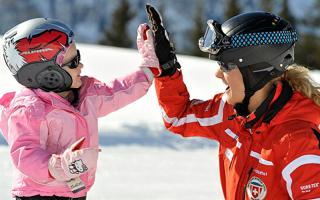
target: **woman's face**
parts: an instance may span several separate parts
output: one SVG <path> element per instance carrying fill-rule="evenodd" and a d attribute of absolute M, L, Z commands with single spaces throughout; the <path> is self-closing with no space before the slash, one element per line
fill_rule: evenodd
<path fill-rule="evenodd" d="M 67 51 L 64 58 L 62 68 L 69 73 L 72 78 L 72 84 L 70 88 L 80 88 L 82 84 L 81 78 L 80 76 L 82 67 L 83 69 L 83 65 L 80 61 L 79 63 L 77 66 L 77 67 L 74 66 L 72 67 L 71 62 L 75 60 L 73 59 L 80 59 L 79 57 L 77 58 L 78 54 L 75 43 L 73 43 Z M 74 63 L 76 63 L 75 61 Z"/>
<path fill-rule="evenodd" d="M 242 75 L 239 69 L 237 67 L 227 72 L 223 72 L 220 68 L 217 69 L 215 74 L 217 78 L 220 78 L 223 82 L 224 84 L 228 86 L 225 92 L 227 96 L 227 98 L 226 100 L 229 104 L 234 105 L 237 103 L 241 103 L 243 101 L 245 94 L 245 89 L 243 81 Z"/>

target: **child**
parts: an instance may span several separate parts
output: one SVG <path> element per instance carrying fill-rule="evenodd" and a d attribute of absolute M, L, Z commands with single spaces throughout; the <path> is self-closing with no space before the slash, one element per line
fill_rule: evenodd
<path fill-rule="evenodd" d="M 142 57 L 142 61 L 139 70 L 123 78 L 116 79 L 110 84 L 105 84 L 91 77 L 80 76 L 83 65 L 81 61 L 80 51 L 76 47 L 72 30 L 64 24 L 56 20 L 43 18 L 35 18 L 19 24 L 4 34 L 4 58 L 9 69 L 18 82 L 25 87 L 19 92 L 11 92 L 3 95 L 0 101 L 0 127 L 5 138 L 9 145 L 11 157 L 15 167 L 16 175 L 12 193 L 16 200 L 46 200 L 57 199 L 61 200 L 70 199 L 85 200 L 88 191 L 94 183 L 98 154 L 98 118 L 117 110 L 138 99 L 147 93 L 153 79 L 152 74 L 147 67 L 159 65 L 155 54 L 149 53 L 154 48 L 152 35 L 145 24 L 138 27 L 137 43 L 139 52 Z"/>

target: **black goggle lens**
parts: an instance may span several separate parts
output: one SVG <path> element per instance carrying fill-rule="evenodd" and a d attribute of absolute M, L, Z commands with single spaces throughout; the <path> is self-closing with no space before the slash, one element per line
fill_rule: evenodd
<path fill-rule="evenodd" d="M 69 66 L 69 68 L 73 69 L 77 68 L 80 63 L 81 57 L 80 52 L 81 51 L 77 50 L 77 54 L 71 61 L 67 63 L 62 65 L 62 67 L 67 66 Z"/>

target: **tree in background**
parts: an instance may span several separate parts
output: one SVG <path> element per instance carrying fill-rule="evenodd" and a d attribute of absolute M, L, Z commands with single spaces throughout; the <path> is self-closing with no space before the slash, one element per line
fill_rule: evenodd
<path fill-rule="evenodd" d="M 29 0 L 20 1 L 18 0 L 0 0 L 0 9 L 1 17 L 0 30 L 0 34 L 3 34 L 15 25 L 29 19 L 34 18 L 41 17 L 41 14 L 39 10 L 35 7 L 35 3 Z"/>
<path fill-rule="evenodd" d="M 203 36 L 205 31 L 206 26 L 205 28 L 206 23 L 203 16 L 204 14 L 204 5 L 203 0 L 198 0 L 200 1 L 196 1 L 196 6 L 195 13 L 193 19 L 193 25 L 191 30 L 190 31 L 190 36 L 189 34 L 190 40 L 190 48 L 188 51 L 190 55 L 203 57 L 207 57 L 207 53 L 205 53 L 199 50 L 198 43 L 199 38 Z"/>
<path fill-rule="evenodd" d="M 224 16 L 225 14 L 225 19 L 228 19 L 236 15 L 240 14 L 241 10 L 240 6 L 238 4 L 239 1 L 235 0 L 228 0 L 226 4 L 225 3 L 226 7 L 225 13 Z"/>
<path fill-rule="evenodd" d="M 261 1 L 260 5 L 263 11 L 269 12 L 273 12 L 273 6 L 275 2 L 273 1 L 275 0 L 261 0 Z"/>
<path fill-rule="evenodd" d="M 281 17 L 287 20 L 295 27 L 296 22 L 295 18 L 292 14 L 291 9 L 290 11 L 290 6 L 288 0 L 282 0 L 282 4 L 281 8 L 282 8 L 279 14 Z"/>
<path fill-rule="evenodd" d="M 310 69 L 320 69 L 320 39 L 319 37 L 312 34 L 306 33 L 304 33 L 299 39 L 299 40 L 295 49 L 295 61 L 296 63 L 304 65 Z"/>
<path fill-rule="evenodd" d="M 130 10 L 130 5 L 128 1 L 126 0 L 121 0 L 118 7 L 114 12 L 112 16 L 112 23 L 111 28 L 105 31 L 105 33 L 104 38 L 98 43 L 105 45 L 115 46 L 122 47 L 132 47 L 132 42 L 127 31 L 127 28 L 130 21 L 135 17 L 136 13 Z"/>
<path fill-rule="evenodd" d="M 299 27 L 303 28 L 303 33 L 301 30 L 299 33 L 298 41 L 295 53 L 296 59 L 295 59 L 297 63 L 305 65 L 311 69 L 316 69 L 320 70 L 320 33 L 320 12 L 319 14 L 320 6 L 320 1 L 316 1 L 302 20 L 299 21 L 300 26 Z"/>

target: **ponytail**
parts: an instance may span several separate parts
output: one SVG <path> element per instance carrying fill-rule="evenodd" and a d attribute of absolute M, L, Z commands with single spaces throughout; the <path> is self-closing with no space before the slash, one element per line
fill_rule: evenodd
<path fill-rule="evenodd" d="M 311 99 L 319 106 L 320 106 L 320 84 L 316 82 L 311 78 L 309 74 L 309 70 L 306 67 L 295 64 L 288 67 L 284 75 L 284 79 L 287 80 L 293 89 L 293 90 L 298 91 L 303 95 Z"/>

